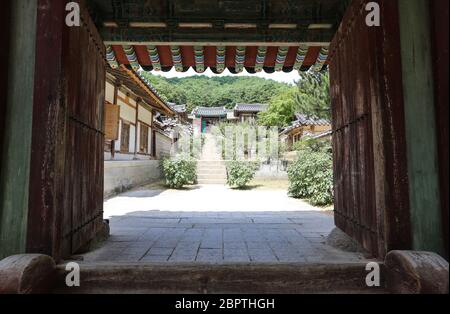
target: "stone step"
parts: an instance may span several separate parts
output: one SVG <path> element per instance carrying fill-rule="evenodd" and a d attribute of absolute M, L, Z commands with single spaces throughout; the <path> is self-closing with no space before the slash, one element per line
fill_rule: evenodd
<path fill-rule="evenodd" d="M 198 167 L 197 172 L 199 174 L 208 174 L 221 173 L 226 174 L 226 169 L 224 168 L 216 168 L 212 169 L 208 168 L 203 168 L 199 169 Z"/>
<path fill-rule="evenodd" d="M 226 184 L 226 179 L 198 179 L 197 182 L 199 184 L 207 185 L 210 184 Z"/>
<path fill-rule="evenodd" d="M 226 180 L 227 178 L 226 174 L 222 174 L 221 173 L 217 174 L 198 174 L 197 177 L 198 180 L 210 179 L 213 180 Z"/>
<path fill-rule="evenodd" d="M 199 169 L 197 170 L 197 174 L 226 174 L 226 169 L 222 169 L 216 168 L 218 169 Z"/>
<path fill-rule="evenodd" d="M 310 293 L 363 293 L 370 294 L 387 293 L 382 281 L 382 288 L 366 287 L 365 280 L 367 275 L 366 264 L 362 262 L 348 263 L 324 263 L 270 264 L 266 263 L 256 264 L 241 263 L 219 264 L 182 263 L 175 264 L 163 263 L 158 264 L 146 263 L 86 263 L 80 262 L 80 287 L 67 287 L 65 283 L 67 272 L 64 265 L 58 265 L 55 286 L 53 293 L 61 294 L 144 293 L 197 293 L 224 294 L 228 293 L 237 294 L 287 293 L 291 294 Z M 385 277 L 383 264 L 381 266 L 381 278 Z"/>
<path fill-rule="evenodd" d="M 197 164 L 202 165 L 214 166 L 219 165 L 225 166 L 225 162 L 220 160 L 199 160 L 198 159 Z"/>

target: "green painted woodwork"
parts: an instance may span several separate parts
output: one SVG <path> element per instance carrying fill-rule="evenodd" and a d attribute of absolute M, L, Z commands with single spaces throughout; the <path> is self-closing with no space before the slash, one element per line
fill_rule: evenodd
<path fill-rule="evenodd" d="M 399 13 L 401 44 L 403 84 L 407 145 L 407 154 L 413 245 L 414 250 L 425 250 L 443 254 L 443 246 L 438 174 L 437 148 L 432 63 L 432 47 L 430 37 L 430 23 L 429 0 L 399 0 Z"/>
<path fill-rule="evenodd" d="M 5 120 L 5 133 L 3 154 L 1 163 L 0 192 L 0 258 L 19 253 L 25 253 L 28 207 L 28 195 L 32 124 L 32 112 L 33 102 L 35 57 L 37 0 L 13 0 L 11 4 L 11 38 L 15 39 L 11 41 L 10 51 L 7 104 Z"/>

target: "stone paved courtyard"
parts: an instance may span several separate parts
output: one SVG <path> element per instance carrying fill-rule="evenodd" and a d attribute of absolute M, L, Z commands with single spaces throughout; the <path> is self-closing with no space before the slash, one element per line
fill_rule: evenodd
<path fill-rule="evenodd" d="M 315 208 L 300 200 L 289 198 L 284 190 L 257 190 L 239 191 L 230 189 L 224 186 L 205 185 L 179 191 L 145 188 L 122 194 L 105 202 L 105 216 L 110 218 L 111 236 L 103 246 L 96 250 L 84 255 L 84 261 L 145 262 L 189 262 L 212 263 L 247 262 L 332 262 L 357 261 L 364 258 L 361 254 L 344 252 L 326 245 L 325 238 L 334 227 L 332 215 Z"/>

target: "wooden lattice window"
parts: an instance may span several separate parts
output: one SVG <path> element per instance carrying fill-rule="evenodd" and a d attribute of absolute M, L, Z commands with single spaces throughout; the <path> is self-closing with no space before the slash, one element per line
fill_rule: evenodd
<path fill-rule="evenodd" d="M 148 146 L 149 138 L 149 129 L 147 125 L 141 124 L 140 127 L 140 152 L 143 153 L 147 154 L 149 151 L 149 144 Z"/>
<path fill-rule="evenodd" d="M 123 121 L 122 122 L 121 137 L 120 148 L 121 152 L 129 152 L 130 131 L 130 124 Z"/>

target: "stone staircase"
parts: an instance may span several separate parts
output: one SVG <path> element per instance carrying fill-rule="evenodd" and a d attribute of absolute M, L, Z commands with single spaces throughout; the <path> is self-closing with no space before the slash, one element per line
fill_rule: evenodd
<path fill-rule="evenodd" d="M 210 134 L 205 134 L 205 141 L 200 159 L 197 162 L 197 178 L 198 184 L 226 184 L 227 176 L 225 163 L 222 159 L 217 149 L 216 144 L 214 137 Z"/>

